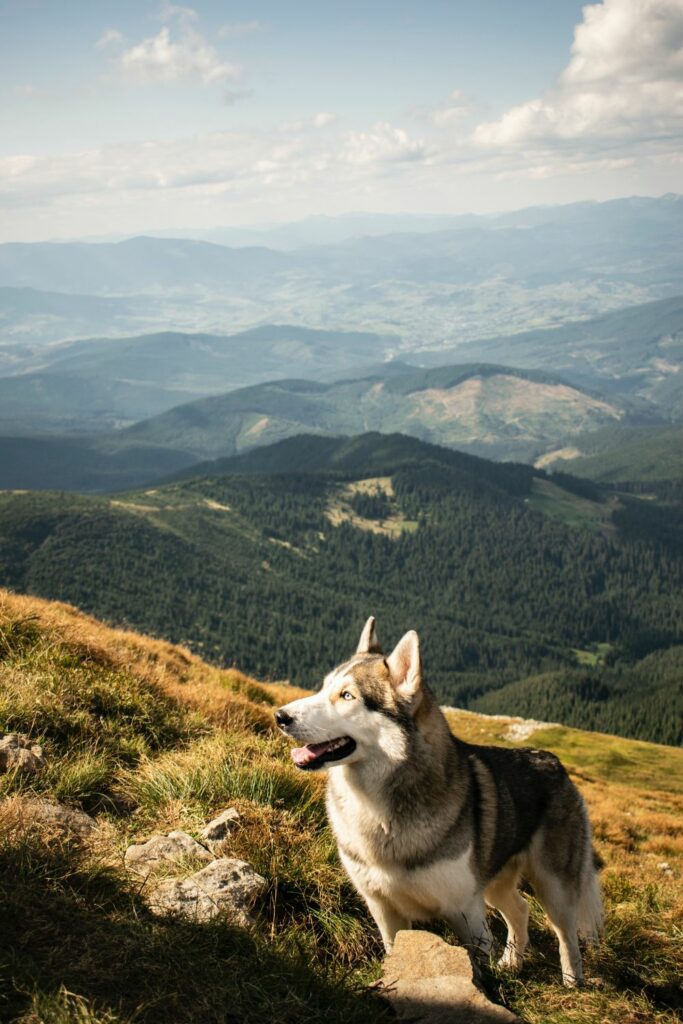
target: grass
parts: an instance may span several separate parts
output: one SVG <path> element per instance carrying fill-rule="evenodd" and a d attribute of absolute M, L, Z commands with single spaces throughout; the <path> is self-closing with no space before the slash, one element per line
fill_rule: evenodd
<path fill-rule="evenodd" d="M 374 927 L 340 867 L 324 814 L 323 781 L 296 773 L 272 724 L 272 707 L 298 693 L 293 687 L 260 684 L 238 672 L 216 670 L 179 647 L 106 627 L 66 606 L 0 592 L 0 731 L 23 731 L 45 746 L 46 767 L 36 775 L 0 775 L 0 905 L 0 1019 L 19 1024 L 189 1024 L 193 1022 L 342 1022 L 370 1024 L 391 1019 L 369 984 L 378 976 L 381 951 Z M 600 1024 L 611 1019 L 633 1024 L 668 1024 L 673 1021 L 682 964 L 683 751 L 552 726 L 529 741 L 556 751 L 565 760 L 590 804 L 599 849 L 607 864 L 603 877 L 609 925 L 604 945 L 587 955 L 588 988 L 572 993 L 560 987 L 555 943 L 536 904 L 532 909 L 533 953 L 518 980 L 491 969 L 486 980 L 491 993 L 533 1024 Z M 123 870 L 123 855 L 128 843 L 179 827 L 196 836 L 207 819 L 228 806 L 238 807 L 241 823 L 230 840 L 229 854 L 249 861 L 268 881 L 251 930 L 238 930 L 222 919 L 203 924 L 151 916 L 144 901 L 145 882 Z M 25 798 L 43 793 L 94 814 L 98 824 L 92 835 L 77 841 L 33 823 Z M 509 721 L 453 711 L 451 725 L 470 741 L 504 743 Z"/>
<path fill-rule="evenodd" d="M 602 504 L 577 495 L 564 490 L 549 480 L 537 478 L 533 480 L 531 495 L 527 502 L 531 508 L 548 516 L 559 519 L 569 526 L 584 527 L 593 530 L 611 530 L 610 520 L 611 508 Z"/>

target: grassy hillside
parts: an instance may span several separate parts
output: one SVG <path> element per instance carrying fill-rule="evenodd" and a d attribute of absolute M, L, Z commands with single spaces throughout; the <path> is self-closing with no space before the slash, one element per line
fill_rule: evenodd
<path fill-rule="evenodd" d="M 570 473 L 603 482 L 648 481 L 654 482 L 676 480 L 683 480 L 683 425 L 663 427 L 630 427 L 608 428 L 576 439 L 574 451 L 564 454 L 573 456 L 553 461 L 550 465 L 565 468 Z"/>
<path fill-rule="evenodd" d="M 679 692 L 680 650 L 651 675 L 638 663 L 652 653 L 682 645 L 683 524 L 679 505 L 602 492 L 589 482 L 556 475 L 550 480 L 528 466 L 493 463 L 397 436 L 369 435 L 344 441 L 305 437 L 250 456 L 264 469 L 280 460 L 281 474 L 239 472 L 203 475 L 109 498 L 48 493 L 0 494 L 0 583 L 16 590 L 69 601 L 103 618 L 188 644 L 219 664 L 235 664 L 253 673 L 312 685 L 340 647 L 352 644 L 358 621 L 372 612 L 395 634 L 409 624 L 424 632 L 434 685 L 443 701 L 467 706 L 527 677 L 560 672 L 553 689 L 564 720 L 659 741 L 679 743 L 683 701 Z M 571 681 L 572 699 L 566 699 L 563 680 Z"/>
<path fill-rule="evenodd" d="M 381 953 L 374 927 L 341 870 L 325 820 L 321 779 L 295 772 L 284 740 L 273 730 L 272 707 L 293 695 L 290 687 L 262 685 L 236 671 L 217 671 L 182 648 L 110 629 L 71 608 L 1 592 L 0 597 L 0 655 L 4 679 L 0 697 L 0 732 L 22 730 L 44 746 L 46 765 L 39 773 L 0 775 L 0 895 L 4 919 L 0 935 L 0 1018 L 19 1024 L 208 1024 L 319 1023 L 379 1024 L 390 1017 L 368 985 L 377 977 Z M 521 977 L 513 980 L 491 968 L 484 977 L 490 993 L 533 1024 L 602 1024 L 606 1019 L 651 1024 L 673 1024 L 680 995 L 683 849 L 681 838 L 683 753 L 674 749 L 552 726 L 532 733 L 532 741 L 561 755 L 590 804 L 598 849 L 606 864 L 602 879 L 608 913 L 604 945 L 586 955 L 587 988 L 570 993 L 560 985 L 555 941 L 534 903 L 531 928 L 533 949 Z M 227 853 L 246 860 L 267 880 L 267 889 L 254 908 L 254 930 L 238 930 L 219 918 L 204 924 L 151 916 L 145 901 L 145 887 L 123 869 L 123 852 L 131 842 L 178 827 L 198 836 L 202 823 L 229 805 L 242 816 Z M 43 795 L 95 815 L 97 829 L 80 841 L 35 823 L 30 800 Z M 510 721 L 453 711 L 451 726 L 468 740 L 509 744 Z"/>

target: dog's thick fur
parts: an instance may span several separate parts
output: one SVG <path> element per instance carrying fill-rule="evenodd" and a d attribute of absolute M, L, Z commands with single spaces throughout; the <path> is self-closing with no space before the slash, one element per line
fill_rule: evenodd
<path fill-rule="evenodd" d="M 344 867 L 369 907 L 389 952 L 397 931 L 416 921 L 445 918 L 464 942 L 488 955 L 492 943 L 484 904 L 498 909 L 509 930 L 501 964 L 512 970 L 520 969 L 528 939 L 528 904 L 517 888 L 522 878 L 530 882 L 557 935 L 564 983 L 575 986 L 583 980 L 578 934 L 595 941 L 602 928 L 602 910 L 588 815 L 582 798 L 558 759 L 547 751 L 472 745 L 452 736 L 444 716 L 422 678 L 418 636 L 408 632 L 387 659 L 381 652 L 372 617 L 364 628 L 355 656 L 330 672 L 318 694 L 289 703 L 275 714 L 282 731 L 307 745 L 291 752 L 296 764 L 306 770 L 329 768 L 326 806 Z"/>

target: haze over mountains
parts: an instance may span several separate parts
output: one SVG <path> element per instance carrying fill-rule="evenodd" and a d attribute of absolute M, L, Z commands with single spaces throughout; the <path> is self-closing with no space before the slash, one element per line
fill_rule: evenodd
<path fill-rule="evenodd" d="M 531 209 L 495 217 L 466 217 L 439 231 L 410 231 L 410 219 L 380 235 L 363 234 L 363 220 L 325 244 L 306 244 L 286 252 L 259 245 L 235 248 L 189 239 L 132 238 L 118 243 L 53 243 L 0 245 L 0 286 L 111 299 L 117 308 L 103 308 L 96 334 L 119 336 L 173 329 L 228 334 L 263 323 L 287 323 L 316 328 L 396 334 L 396 348 L 452 348 L 472 339 L 538 327 L 681 293 L 683 202 L 679 196 L 669 195 L 657 199 L 639 198 Z M 24 292 L 17 310 L 17 295 L 0 296 L 4 339 L 29 344 L 55 339 L 55 320 L 62 338 L 81 337 L 85 316 L 77 307 L 49 311 L 55 298 Z M 95 325 L 96 308 L 89 303 L 86 314 Z"/>

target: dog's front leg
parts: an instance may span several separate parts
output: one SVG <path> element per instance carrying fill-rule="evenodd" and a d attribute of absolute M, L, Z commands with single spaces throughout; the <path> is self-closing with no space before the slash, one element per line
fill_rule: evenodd
<path fill-rule="evenodd" d="M 492 943 L 492 935 L 487 921 L 484 901 L 479 897 L 474 897 L 466 908 L 467 909 L 451 912 L 448 916 L 448 920 L 461 942 L 480 958 L 487 959 L 490 954 Z"/>
<path fill-rule="evenodd" d="M 391 903 L 382 896 L 362 894 L 378 927 L 387 953 L 392 951 L 395 937 L 398 931 L 410 928 L 411 922 L 396 910 Z"/>

